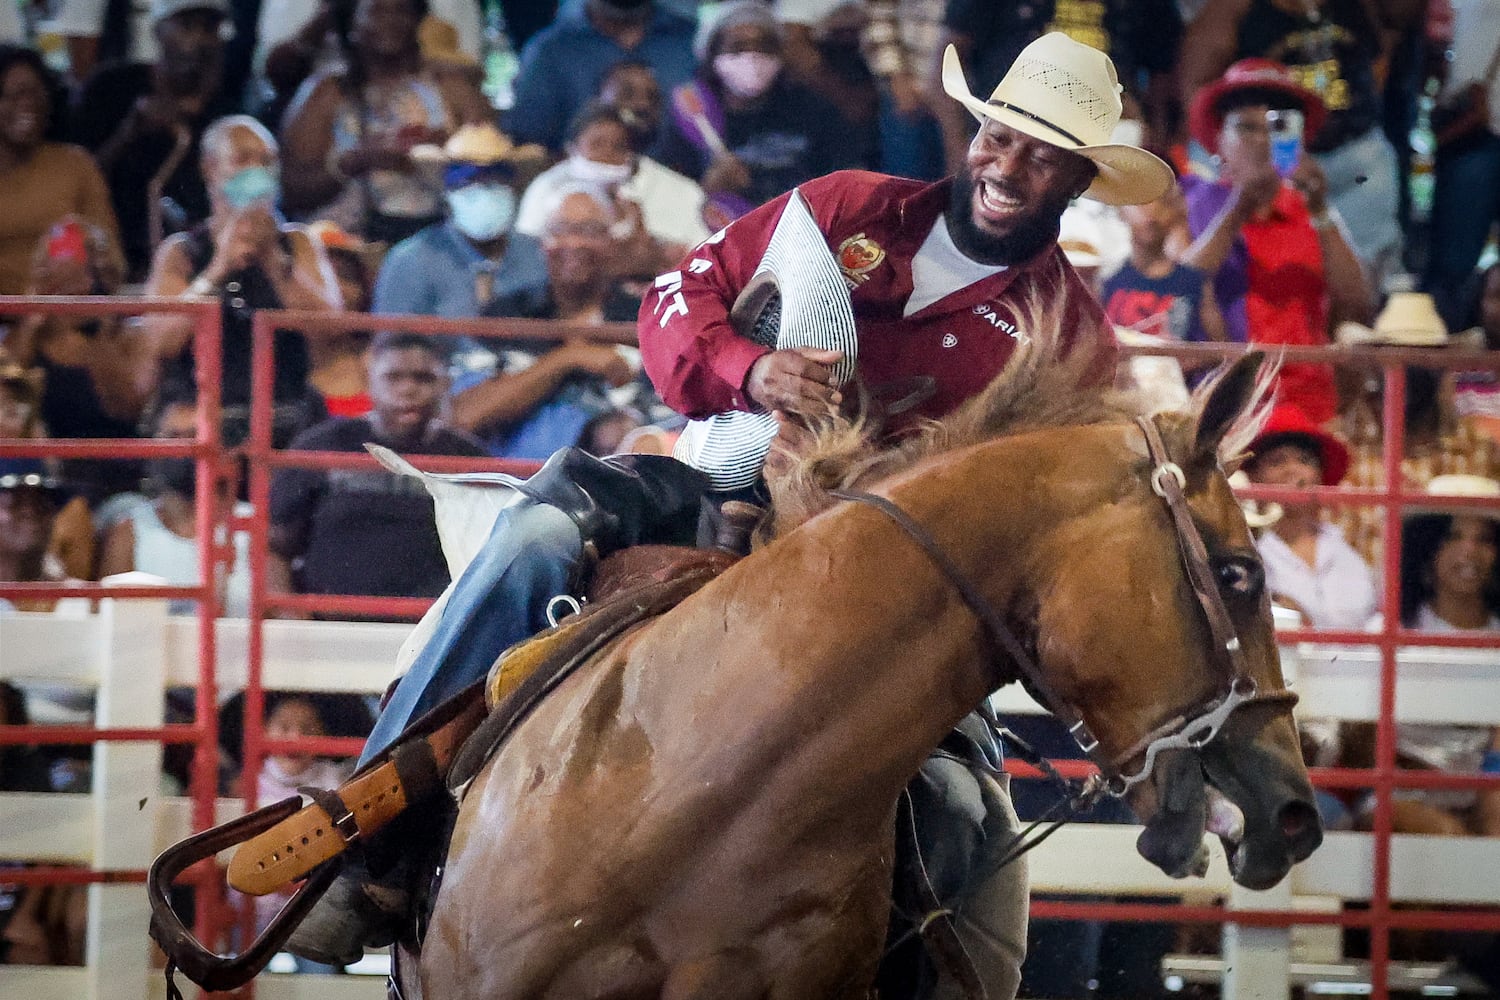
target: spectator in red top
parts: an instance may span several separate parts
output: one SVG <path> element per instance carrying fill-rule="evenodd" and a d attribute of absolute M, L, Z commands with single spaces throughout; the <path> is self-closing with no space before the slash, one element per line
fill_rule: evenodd
<path fill-rule="evenodd" d="M 1222 171 L 1216 183 L 1184 177 L 1194 255 L 1205 272 L 1214 274 L 1214 291 L 1224 315 L 1230 339 L 1265 344 L 1326 345 L 1331 325 L 1349 319 L 1368 323 L 1373 313 L 1373 294 L 1337 214 L 1327 202 L 1326 183 L 1315 159 L 1304 154 L 1278 168 L 1272 157 L 1273 130 L 1282 127 L 1285 111 L 1300 111 L 1307 135 L 1315 135 L 1326 114 L 1318 96 L 1297 84 L 1282 66 L 1266 60 L 1247 59 L 1232 65 L 1222 78 L 1200 91 L 1192 107 L 1193 135 L 1218 157 Z M 1294 405 L 1318 425 L 1335 416 L 1338 402 L 1331 367 L 1290 363 L 1282 368 L 1279 399 Z"/>

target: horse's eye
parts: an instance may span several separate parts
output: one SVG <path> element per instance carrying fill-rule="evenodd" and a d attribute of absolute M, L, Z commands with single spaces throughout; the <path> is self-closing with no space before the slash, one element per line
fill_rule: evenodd
<path fill-rule="evenodd" d="M 1229 558 L 1217 562 L 1216 567 L 1220 588 L 1228 594 L 1238 597 L 1252 598 L 1258 596 L 1263 585 L 1263 571 L 1258 562 L 1243 558 Z"/>

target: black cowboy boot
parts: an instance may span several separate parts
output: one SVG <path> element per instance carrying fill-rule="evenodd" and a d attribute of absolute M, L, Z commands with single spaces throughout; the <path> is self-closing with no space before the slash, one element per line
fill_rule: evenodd
<path fill-rule="evenodd" d="M 598 556 L 642 543 L 693 544 L 701 499 L 708 486 L 706 475 L 665 456 L 621 455 L 602 460 L 574 447 L 559 451 L 532 477 L 512 484 L 517 491 L 535 501 L 558 508 L 577 524 L 584 544 L 593 546 Z M 343 965 L 357 960 L 366 948 L 385 946 L 397 937 L 410 916 L 411 882 L 418 863 L 400 853 L 416 836 L 404 838 L 384 829 L 363 846 L 370 857 L 348 856 L 345 868 L 287 942 L 287 950 L 314 961 Z"/>
<path fill-rule="evenodd" d="M 286 942 L 286 951 L 322 964 L 347 965 L 359 960 L 365 950 L 389 946 L 413 925 L 413 903 L 431 871 L 440 863 L 457 810 L 428 798 L 422 810 L 408 810 L 375 835 L 341 856 L 343 868 L 328 890 Z"/>
<path fill-rule="evenodd" d="M 600 459 L 574 447 L 556 452 L 535 475 L 514 487 L 525 496 L 560 509 L 577 524 L 585 544 L 592 543 L 600 556 L 638 544 L 693 544 L 699 507 L 709 484 L 706 475 L 670 457 L 629 454 Z"/>
<path fill-rule="evenodd" d="M 296 956 L 326 965 L 345 966 L 359 961 L 367 948 L 385 947 L 396 941 L 409 917 L 410 894 L 405 882 L 410 870 L 403 864 L 390 874 L 395 878 L 379 879 L 372 877 L 362 858 L 349 857 L 342 872 L 287 940 L 285 950 Z"/>

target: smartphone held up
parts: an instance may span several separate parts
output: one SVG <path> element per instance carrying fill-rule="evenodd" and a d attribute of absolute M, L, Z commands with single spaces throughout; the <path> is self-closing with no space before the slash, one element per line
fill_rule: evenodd
<path fill-rule="evenodd" d="M 1305 120 L 1302 111 L 1295 109 L 1273 109 L 1266 114 L 1270 135 L 1271 162 L 1282 179 L 1290 178 L 1301 159 L 1303 152 Z"/>

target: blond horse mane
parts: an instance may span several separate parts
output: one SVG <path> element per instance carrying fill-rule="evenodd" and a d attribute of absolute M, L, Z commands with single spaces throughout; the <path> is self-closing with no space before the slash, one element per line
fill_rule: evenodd
<path fill-rule="evenodd" d="M 1039 332 L 1018 346 L 1003 369 L 986 388 L 942 420 L 926 420 L 895 444 L 880 438 L 881 429 L 863 404 L 857 416 L 832 418 L 815 428 L 809 445 L 796 454 L 781 453 L 767 468 L 774 521 L 762 538 L 782 535 L 839 502 L 829 491 L 867 487 L 903 472 L 932 457 L 986 441 L 1040 429 L 1130 421 L 1155 409 L 1134 390 L 1119 390 L 1110 385 L 1079 387 L 1092 359 L 1082 350 L 1063 355 L 1058 315 L 1033 300 L 1020 327 Z M 1240 459 L 1269 416 L 1278 362 L 1263 363 L 1248 399 L 1219 441 L 1217 459 L 1228 467 Z M 1230 370 L 1227 363 L 1213 372 L 1193 393 L 1187 410 L 1176 421 L 1190 441 L 1208 399 Z"/>

